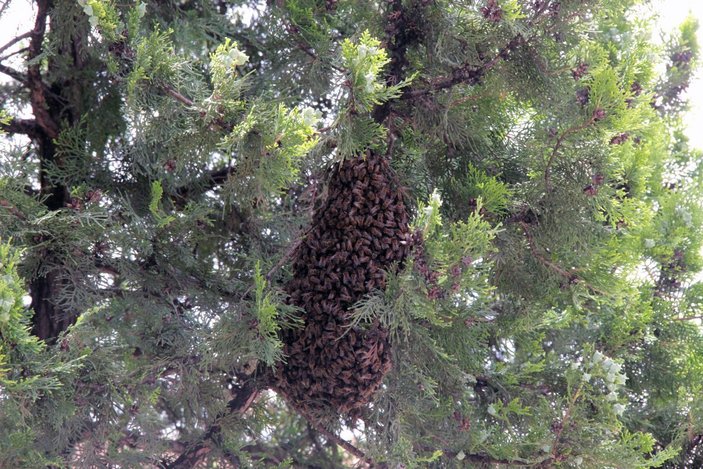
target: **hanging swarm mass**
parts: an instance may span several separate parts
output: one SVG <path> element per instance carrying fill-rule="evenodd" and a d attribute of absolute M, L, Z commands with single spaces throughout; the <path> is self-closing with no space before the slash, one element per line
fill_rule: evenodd
<path fill-rule="evenodd" d="M 369 402 L 391 366 L 388 332 L 377 324 L 363 328 L 350 328 L 350 307 L 368 293 L 385 287 L 384 270 L 388 270 L 392 264 L 403 262 L 409 251 L 410 235 L 408 225 L 408 216 L 396 175 L 382 156 L 368 154 L 364 157 L 348 160 L 331 176 L 326 200 L 313 217 L 313 225 L 297 252 L 293 264 L 293 278 L 286 286 L 291 302 L 305 310 L 305 328 L 286 331 L 283 335 L 284 351 L 288 360 L 277 369 L 277 387 L 295 406 L 313 416 L 325 408 L 354 417 L 360 408 Z"/>

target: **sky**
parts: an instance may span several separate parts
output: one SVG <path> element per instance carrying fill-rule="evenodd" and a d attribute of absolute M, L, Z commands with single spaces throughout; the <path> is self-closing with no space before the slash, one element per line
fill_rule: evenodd
<path fill-rule="evenodd" d="M 666 33 L 674 31 L 689 13 L 697 17 L 701 27 L 698 32 L 699 43 L 703 47 L 703 0 L 652 0 L 652 9 L 659 15 L 656 24 L 657 29 Z M 5 44 L 14 37 L 31 29 L 33 18 L 34 9 L 32 0 L 12 0 L 8 10 L 0 20 L 0 47 Z M 691 145 L 703 150 L 703 70 L 699 69 L 688 90 L 690 109 L 684 120 L 687 127 Z M 0 56 L 17 49 L 19 45 L 1 53 Z M 13 65 L 13 61 L 4 61 L 4 65 Z M 9 79 L 0 74 L 0 82 Z M 0 0 L 0 10 L 7 0 Z M 703 56 L 698 61 L 703 65 Z"/>

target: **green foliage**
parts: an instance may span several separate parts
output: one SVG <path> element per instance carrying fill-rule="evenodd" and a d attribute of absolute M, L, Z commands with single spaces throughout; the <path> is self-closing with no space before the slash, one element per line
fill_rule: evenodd
<path fill-rule="evenodd" d="M 355 43 L 348 39 L 344 40 L 341 45 L 342 64 L 348 72 L 348 86 L 350 90 L 349 105 L 352 109 L 357 110 L 370 111 L 374 105 L 381 104 L 392 99 L 399 97 L 402 89 L 410 84 L 413 77 L 410 77 L 396 85 L 389 86 L 382 82 L 380 75 L 383 69 L 390 61 L 386 51 L 381 46 L 380 41 L 370 35 L 368 30 L 363 32 L 358 42 Z"/>
<path fill-rule="evenodd" d="M 97 27 L 107 40 L 111 42 L 117 40 L 123 26 L 120 19 L 120 15 L 113 3 L 108 0 L 81 0 L 77 3 L 82 7 L 84 12 L 89 18 L 89 22 L 92 27 Z"/>
<path fill-rule="evenodd" d="M 0 402 L 4 411 L 0 414 L 0 464 L 4 466 L 27 467 L 52 463 L 57 460 L 45 455 L 35 444 L 39 429 L 32 426 L 32 417 L 25 412 L 28 407 L 35 406 L 43 400 L 50 400 L 59 392 L 65 380 L 80 370 L 80 360 L 63 361 L 48 350 L 46 345 L 30 332 L 31 311 L 23 305 L 24 290 L 22 280 L 17 273 L 17 266 L 20 260 L 20 254 L 9 243 L 0 240 Z"/>
<path fill-rule="evenodd" d="M 255 291 L 255 300 L 256 316 L 258 323 L 258 330 L 259 340 L 256 346 L 256 353 L 268 366 L 272 366 L 278 361 L 282 359 L 281 349 L 282 345 L 278 337 L 280 326 L 278 319 L 278 310 L 275 302 L 270 293 L 264 292 L 267 287 L 267 283 L 261 271 L 261 267 L 259 262 L 257 262 L 254 273 Z"/>
<path fill-rule="evenodd" d="M 153 181 L 151 187 L 151 200 L 149 204 L 149 208 L 150 212 L 154 215 L 159 215 L 159 205 L 161 201 L 163 194 L 163 187 L 159 181 Z"/>
<path fill-rule="evenodd" d="M 414 468 L 493 467 L 626 468 L 703 466 L 703 354 L 702 159 L 683 134 L 684 95 L 698 64 L 697 23 L 689 18 L 657 48 L 650 41 L 651 22 L 633 0 L 379 2 L 307 0 L 276 2 L 124 2 L 84 0 L 52 2 L 41 52 L 15 69 L 41 73 L 2 86 L 0 177 L 0 314 L 0 467 L 170 467 L 183 451 L 204 467 L 347 467 L 358 462 L 328 435 L 341 435 L 381 466 Z M 372 241 L 410 244 L 410 255 L 385 273 L 385 288 L 367 295 L 350 308 L 347 327 L 371 334 L 379 324 L 388 330 L 393 367 L 357 422 L 337 414 L 313 423 L 273 389 L 287 328 L 308 326 L 284 294 L 298 244 L 328 207 L 326 183 L 342 159 L 363 157 L 370 151 L 387 158 L 399 177 L 409 214 L 410 239 L 391 240 L 383 230 Z M 19 61 L 26 38 L 2 52 Z M 327 353 L 339 352 L 332 340 L 316 345 Z"/>
<path fill-rule="evenodd" d="M 9 124 L 11 117 L 7 112 L 5 109 L 0 109 L 0 123 L 5 124 Z M 0 132 L 4 133 L 1 129 Z"/>
<path fill-rule="evenodd" d="M 298 177 L 301 160 L 319 142 L 314 127 L 317 121 L 316 113 L 308 108 L 296 108 L 290 109 L 281 104 L 274 106 L 263 103 L 253 103 L 246 116 L 229 134 L 224 137 L 220 145 L 221 151 L 236 153 L 239 161 L 240 177 L 231 180 L 225 189 L 230 199 L 245 197 L 257 204 L 267 203 L 270 199 L 277 196 L 284 189 L 296 181 Z"/>
<path fill-rule="evenodd" d="M 210 58 L 210 64 L 213 82 L 214 82 L 214 93 L 218 95 L 231 96 L 235 96 L 239 94 L 237 89 L 232 89 L 232 84 L 236 84 L 237 67 L 241 67 L 248 62 L 248 56 L 238 49 L 236 43 L 227 38 L 223 44 L 220 44 Z"/>
<path fill-rule="evenodd" d="M 131 71 L 126 79 L 128 96 L 133 100 L 136 95 L 139 86 L 145 83 L 159 85 L 172 83 L 179 69 L 180 61 L 176 54 L 170 39 L 172 31 L 161 31 L 157 30 L 148 35 L 135 40 L 135 56 Z"/>

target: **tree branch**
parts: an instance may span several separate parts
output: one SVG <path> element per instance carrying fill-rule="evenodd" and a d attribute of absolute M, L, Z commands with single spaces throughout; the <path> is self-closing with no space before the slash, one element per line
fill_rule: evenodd
<path fill-rule="evenodd" d="M 447 458 L 454 459 L 458 457 L 463 461 L 481 464 L 481 467 L 487 467 L 484 465 L 497 466 L 506 466 L 506 468 L 523 467 L 541 467 L 539 465 L 552 460 L 551 455 L 546 455 L 535 460 L 530 460 L 518 457 L 511 459 L 503 459 L 494 457 L 487 454 L 479 453 L 470 454 L 463 451 L 458 451 L 450 449 L 442 449 L 443 456 Z M 417 448 L 424 452 L 433 452 L 438 448 L 425 445 L 418 445 Z"/>
<path fill-rule="evenodd" d="M 35 120 L 29 119 L 21 119 L 13 118 L 6 124 L 0 123 L 0 129 L 5 132 L 12 134 L 23 134 L 33 138 L 37 137 L 40 131 Z"/>
<path fill-rule="evenodd" d="M 49 138 L 53 139 L 59 136 L 59 127 L 49 112 L 40 71 L 40 65 L 39 61 L 34 61 L 34 63 L 28 67 L 27 76 L 27 85 L 30 89 L 30 99 L 33 111 L 38 125 Z M 28 62 L 31 63 L 42 53 L 42 45 L 45 33 L 50 0 L 37 0 L 37 14 L 33 31 L 31 33 L 31 37 L 28 56 Z"/>
<path fill-rule="evenodd" d="M 410 19 L 410 12 L 401 0 L 392 0 L 388 2 L 388 9 L 385 20 L 385 30 L 386 36 L 384 45 L 388 52 L 390 60 L 389 72 L 386 79 L 387 84 L 391 86 L 398 84 L 404 79 L 405 69 L 409 64 L 407 57 L 407 51 L 409 47 L 417 43 L 421 35 L 420 28 Z M 373 109 L 373 117 L 376 122 L 381 123 L 391 114 L 392 103 L 388 101 Z M 428 2 L 422 1 L 417 8 L 424 8 Z M 420 17 L 422 12 L 415 12 L 415 17 Z M 389 132 L 389 138 L 392 138 L 393 132 Z"/>
<path fill-rule="evenodd" d="M 29 49 L 28 47 L 24 47 L 26 48 L 19 49 L 13 52 L 11 52 L 1 57 L 0 58 L 0 62 L 1 62 L 15 55 L 17 55 L 28 51 Z"/>
<path fill-rule="evenodd" d="M 9 42 L 4 45 L 0 47 L 0 53 L 4 52 L 6 50 L 11 47 L 18 42 L 26 38 L 30 38 L 32 35 L 32 31 L 29 31 L 15 37 L 9 41 Z"/>
<path fill-rule="evenodd" d="M 187 185 L 182 186 L 176 189 L 176 193 L 174 197 L 174 202 L 178 208 L 183 209 L 190 198 L 199 195 L 220 185 L 226 182 L 228 178 L 236 172 L 236 168 L 230 166 L 209 172 L 195 182 Z"/>
<path fill-rule="evenodd" d="M 10 67 L 0 64 L 0 73 L 4 74 L 16 80 L 24 85 L 28 84 L 28 76 Z"/>
<path fill-rule="evenodd" d="M 6 209 L 12 214 L 16 217 L 22 220 L 26 220 L 26 216 L 18 209 L 8 201 L 4 199 L 0 199 L 0 207 L 2 207 Z"/>
<path fill-rule="evenodd" d="M 593 286 L 587 283 L 574 272 L 565 269 L 547 258 L 537 247 L 532 234 L 527 223 L 523 221 L 518 221 L 519 224 L 525 233 L 531 253 L 539 262 L 549 269 L 565 278 L 568 282 L 570 284 L 582 283 L 590 290 L 595 293 L 606 296 L 610 296 L 608 293 Z"/>
<path fill-rule="evenodd" d="M 341 447 L 350 454 L 356 457 L 361 461 L 368 465 L 369 468 L 385 469 L 387 465 L 376 463 L 373 459 L 366 455 L 362 450 L 328 430 L 321 425 L 313 418 L 303 411 L 297 408 L 298 411 L 314 429 L 326 437 L 332 442 Z"/>
<path fill-rule="evenodd" d="M 424 88 L 408 90 L 403 94 L 403 99 L 410 99 L 422 96 L 463 83 L 474 85 L 478 84 L 486 73 L 496 66 L 502 60 L 507 59 L 512 52 L 522 45 L 526 44 L 537 35 L 532 35 L 526 39 L 523 35 L 519 33 L 514 36 L 495 56 L 479 65 L 475 66 L 468 63 L 452 71 L 449 75 L 445 76 L 436 77 L 429 80 L 429 86 Z M 549 2 L 544 2 L 542 6 L 536 10 L 533 16 L 527 23 L 527 27 L 534 27 L 539 24 L 542 20 L 548 16 L 548 8 Z"/>
<path fill-rule="evenodd" d="M 473 66 L 470 64 L 466 64 L 452 71 L 450 75 L 436 77 L 429 80 L 429 86 L 424 88 L 409 90 L 403 94 L 403 98 L 417 98 L 444 89 L 450 88 L 461 83 L 472 85 L 478 84 L 485 74 L 498 64 L 501 59 L 506 59 L 512 51 L 527 41 L 519 34 L 509 41 L 494 57 L 478 66 Z"/>
<path fill-rule="evenodd" d="M 699 320 L 703 320 L 703 315 L 698 315 L 694 316 L 690 316 L 676 317 L 672 317 L 671 320 L 676 321 L 688 321 Z"/>
<path fill-rule="evenodd" d="M 165 469 L 188 469 L 197 466 L 212 450 L 218 443 L 222 420 L 227 417 L 234 414 L 242 415 L 246 412 L 256 399 L 261 388 L 259 383 L 254 379 L 250 379 L 243 384 L 233 399 L 229 401 L 225 410 L 221 414 L 216 417 L 214 421 L 201 436 L 198 441 L 188 446 L 184 452 L 179 455 L 177 459 L 171 462 L 162 461 L 160 468 Z M 234 455 L 228 454 L 229 459 L 237 457 Z"/>
<path fill-rule="evenodd" d="M 183 104 L 189 107 L 194 107 L 194 102 L 190 99 L 186 97 L 173 88 L 167 85 L 162 85 L 161 87 L 167 95 L 172 97 Z"/>
<path fill-rule="evenodd" d="M 365 463 L 371 468 L 379 468 L 384 466 L 378 464 L 361 450 L 344 439 L 329 431 L 306 416 L 306 418 L 312 427 L 333 442 L 341 447 L 349 453 Z"/>
<path fill-rule="evenodd" d="M 547 192 L 551 192 L 552 188 L 551 181 L 551 168 L 559 150 L 567 137 L 589 127 L 598 120 L 596 111 L 594 111 L 593 115 L 586 121 L 581 124 L 573 126 L 564 131 L 558 138 L 553 148 L 547 163 L 544 173 L 545 188 Z"/>

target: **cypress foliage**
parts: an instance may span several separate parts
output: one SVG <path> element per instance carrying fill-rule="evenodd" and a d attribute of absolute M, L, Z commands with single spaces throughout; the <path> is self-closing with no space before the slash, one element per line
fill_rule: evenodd
<path fill-rule="evenodd" d="M 701 151 L 689 147 L 681 120 L 698 55 L 695 21 L 689 19 L 654 48 L 645 9 L 636 0 L 387 0 L 186 1 L 36 0 L 26 32 L 0 47 L 1 96 L 0 135 L 0 467 L 157 467 L 452 467 L 695 468 L 703 466 L 703 286 L 701 282 L 703 230 Z M 0 6 L 3 27 L 14 22 Z"/>

